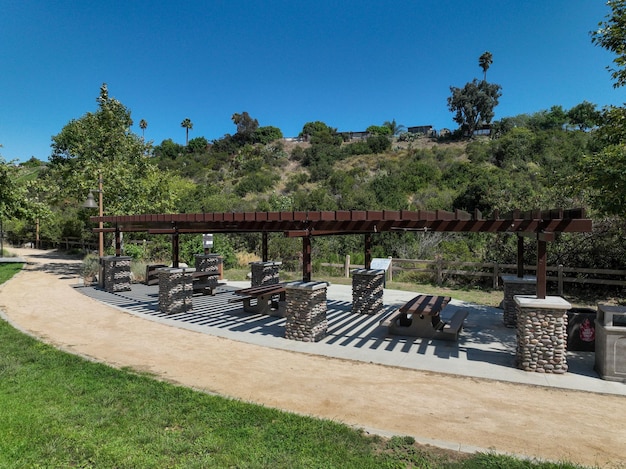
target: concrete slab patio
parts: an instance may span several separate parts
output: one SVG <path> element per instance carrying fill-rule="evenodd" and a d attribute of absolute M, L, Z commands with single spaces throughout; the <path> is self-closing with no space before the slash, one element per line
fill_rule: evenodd
<path fill-rule="evenodd" d="M 299 342 L 284 339 L 285 319 L 265 315 L 244 313 L 241 303 L 230 303 L 236 289 L 250 287 L 250 282 L 231 282 L 218 288 L 216 296 L 193 295 L 193 311 L 169 315 L 158 311 L 158 287 L 134 283 L 131 292 L 108 293 L 99 288 L 90 286 L 77 286 L 77 291 L 92 298 L 146 319 L 203 333 L 272 348 L 399 367 L 526 384 L 622 395 L 626 396 L 626 384 L 601 380 L 594 370 L 594 352 L 567 352 L 569 372 L 562 375 L 526 372 L 515 368 L 515 329 L 504 327 L 501 309 L 454 300 L 441 312 L 444 320 L 459 308 L 469 312 L 458 342 L 389 335 L 381 322 L 418 293 L 384 289 L 384 311 L 376 316 L 360 315 L 351 313 L 352 294 L 351 285 L 330 285 L 328 289 L 327 314 L 329 324 L 327 337 L 316 343 Z"/>

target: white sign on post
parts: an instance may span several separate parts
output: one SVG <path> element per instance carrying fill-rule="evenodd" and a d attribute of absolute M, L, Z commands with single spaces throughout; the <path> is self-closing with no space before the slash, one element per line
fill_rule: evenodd
<path fill-rule="evenodd" d="M 389 268 L 391 263 L 391 259 L 389 258 L 373 258 L 371 261 L 370 265 L 370 269 L 375 270 L 382 270 L 387 271 Z"/>
<path fill-rule="evenodd" d="M 213 247 L 213 234 L 203 234 L 203 245 L 204 249 L 209 249 Z"/>

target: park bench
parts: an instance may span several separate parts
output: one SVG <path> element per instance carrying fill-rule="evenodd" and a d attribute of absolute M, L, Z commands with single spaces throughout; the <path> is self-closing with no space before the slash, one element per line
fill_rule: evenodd
<path fill-rule="evenodd" d="M 275 316 L 284 317 L 285 313 L 285 288 L 284 284 L 279 283 L 277 284 L 263 285 L 236 290 L 234 294 L 239 296 L 229 300 L 229 303 L 243 302 L 243 308 L 245 312 L 270 315 Z"/>
<path fill-rule="evenodd" d="M 442 320 L 440 313 L 448 304 L 451 298 L 431 295 L 418 295 L 407 302 L 380 324 L 388 328 L 389 334 L 457 341 L 459 333 L 462 329 L 464 321 L 467 316 L 467 311 L 456 310 L 449 320 Z"/>

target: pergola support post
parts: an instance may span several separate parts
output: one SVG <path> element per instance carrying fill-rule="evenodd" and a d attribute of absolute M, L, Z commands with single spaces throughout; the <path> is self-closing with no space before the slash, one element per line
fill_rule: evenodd
<path fill-rule="evenodd" d="M 310 282 L 311 280 L 312 265 L 311 252 L 311 236 L 302 236 L 303 244 L 303 254 L 302 252 L 303 273 L 302 282 Z"/>
<path fill-rule="evenodd" d="M 266 232 L 262 232 L 262 259 L 263 263 L 268 261 L 268 233 Z"/>
<path fill-rule="evenodd" d="M 546 287 L 547 279 L 546 269 L 547 251 L 547 242 L 538 238 L 537 245 L 537 295 L 536 295 L 538 299 L 546 299 L 547 285 Z"/>
<path fill-rule="evenodd" d="M 116 224 L 115 237 L 115 256 L 119 257 L 120 255 L 121 257 L 121 231 L 120 231 L 118 226 Z"/>
<path fill-rule="evenodd" d="M 179 268 L 179 252 L 180 248 L 179 241 L 179 234 L 177 230 L 172 236 L 172 264 L 173 268 Z"/>
<path fill-rule="evenodd" d="M 518 235 L 517 238 L 517 278 L 524 278 L 524 240 L 523 236 Z"/>

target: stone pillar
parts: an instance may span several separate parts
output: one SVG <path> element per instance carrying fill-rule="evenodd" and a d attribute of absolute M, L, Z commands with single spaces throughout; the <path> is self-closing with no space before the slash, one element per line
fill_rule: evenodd
<path fill-rule="evenodd" d="M 106 292 L 112 292 L 131 291 L 131 257 L 123 256 L 106 256 L 100 258 L 103 282 L 101 284 Z"/>
<path fill-rule="evenodd" d="M 216 254 L 199 254 L 195 256 L 195 267 L 197 271 L 208 272 L 217 276 L 217 279 L 220 280 L 223 278 L 223 259 L 220 255 Z"/>
<path fill-rule="evenodd" d="M 503 283 L 504 294 L 503 307 L 503 322 L 506 327 L 516 328 L 517 306 L 514 300 L 514 296 L 519 295 L 536 295 L 536 290 L 537 280 L 535 276 L 529 276 L 519 277 L 515 275 L 502 275 L 501 279 Z"/>
<path fill-rule="evenodd" d="M 163 268 L 158 270 L 159 282 L 159 309 L 162 313 L 171 314 L 186 312 L 192 310 L 193 284 L 193 280 L 192 275 L 193 269 L 183 268 Z"/>
<path fill-rule="evenodd" d="M 327 288 L 328 284 L 325 282 L 291 282 L 286 284 L 286 314 L 285 337 L 288 339 L 306 342 L 316 342 L 322 339 L 326 334 L 328 324 L 326 315 L 327 309 Z"/>
<path fill-rule="evenodd" d="M 626 307 L 621 306 L 605 305 L 599 304 L 597 316 L 595 322 L 595 364 L 594 368 L 602 379 L 626 383 Z"/>
<path fill-rule="evenodd" d="M 358 314 L 364 314 L 373 315 L 382 311 L 383 307 L 383 302 L 384 280 L 385 270 L 379 270 L 357 269 L 352 272 L 352 312 Z"/>
<path fill-rule="evenodd" d="M 282 262 L 273 262 L 269 261 L 267 262 L 250 262 L 252 276 L 251 283 L 252 287 L 264 285 L 280 284 L 279 277 L 279 269 Z"/>
<path fill-rule="evenodd" d="M 513 297 L 518 309 L 517 314 L 517 327 L 516 332 L 517 338 L 516 361 L 517 367 L 525 371 L 561 374 L 567 372 L 568 368 L 566 357 L 567 339 L 567 312 L 571 307 L 570 303 L 560 297 L 548 296 L 544 299 L 539 299 L 534 295 L 520 295 Z"/>

